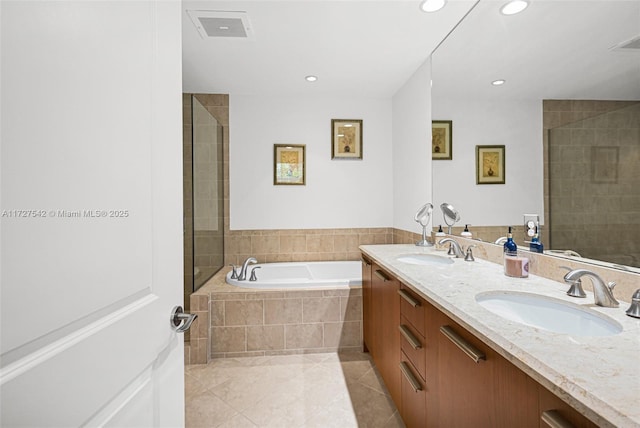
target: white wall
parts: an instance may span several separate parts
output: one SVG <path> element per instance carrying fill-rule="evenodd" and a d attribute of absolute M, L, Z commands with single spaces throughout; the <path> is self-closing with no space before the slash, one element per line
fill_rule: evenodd
<path fill-rule="evenodd" d="M 230 230 L 260 229 L 389 227 L 392 223 L 391 118 L 391 99 L 367 99 L 348 97 L 282 97 L 230 94 L 230 146 L 229 150 L 230 204 Z M 306 144 L 306 186 L 285 185 L 273 186 L 273 147 L 275 143 Z M 363 119 L 363 160 L 331 160 L 331 119 Z"/>
<path fill-rule="evenodd" d="M 539 214 L 543 223 L 543 159 L 542 102 L 538 100 L 507 101 L 503 99 L 485 100 L 454 99 L 444 96 L 433 95 L 432 106 L 434 120 L 452 120 L 453 160 L 433 161 L 433 181 L 434 203 L 438 206 L 443 202 L 448 202 L 459 210 L 461 219 L 458 225 L 468 224 L 480 226 L 511 225 L 523 225 L 523 213 Z M 506 184 L 476 185 L 475 145 L 505 145 Z M 444 223 L 439 208 L 434 220 L 436 224 Z"/>
<path fill-rule="evenodd" d="M 430 59 L 421 65 L 418 69 L 397 93 L 393 97 L 393 213 L 393 227 L 404 230 L 415 232 L 421 232 L 421 228 L 414 220 L 415 213 L 424 204 L 432 201 L 431 173 L 432 169 L 431 152 L 431 105 L 430 98 L 431 64 Z"/>

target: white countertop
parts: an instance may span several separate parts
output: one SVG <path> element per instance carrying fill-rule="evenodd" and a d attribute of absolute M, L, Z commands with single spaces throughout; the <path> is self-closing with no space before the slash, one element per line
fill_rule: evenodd
<path fill-rule="evenodd" d="M 529 278 L 513 278 L 505 276 L 501 265 L 478 259 L 474 262 L 466 262 L 461 258 L 448 265 L 412 265 L 395 260 L 399 255 L 429 253 L 447 257 L 446 252 L 409 245 L 363 245 L 361 250 L 404 283 L 473 333 L 488 345 L 530 376 L 562 398 L 599 426 L 640 427 L 640 319 L 631 318 L 624 313 L 630 304 L 621 301 L 620 308 L 604 308 L 594 305 L 593 295 L 589 291 L 586 300 L 566 296 L 568 285 L 530 274 Z M 578 337 L 550 332 L 507 320 L 490 312 L 475 301 L 476 294 L 487 291 L 513 291 L 534 293 L 586 306 L 615 320 L 623 326 L 623 332 L 612 336 Z"/>

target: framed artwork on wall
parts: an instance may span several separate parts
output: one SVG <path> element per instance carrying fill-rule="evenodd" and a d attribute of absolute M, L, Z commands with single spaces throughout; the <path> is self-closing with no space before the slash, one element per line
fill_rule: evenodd
<path fill-rule="evenodd" d="M 305 161 L 305 145 L 274 144 L 274 185 L 305 185 L 306 168 Z"/>
<path fill-rule="evenodd" d="M 363 159 L 363 121 L 358 119 L 331 119 L 332 138 L 331 141 L 332 146 L 331 155 L 332 159 Z"/>
<path fill-rule="evenodd" d="M 505 184 L 505 145 L 476 145 L 476 184 Z"/>
<path fill-rule="evenodd" d="M 432 121 L 432 160 L 452 160 L 452 121 L 448 120 L 442 121 Z"/>

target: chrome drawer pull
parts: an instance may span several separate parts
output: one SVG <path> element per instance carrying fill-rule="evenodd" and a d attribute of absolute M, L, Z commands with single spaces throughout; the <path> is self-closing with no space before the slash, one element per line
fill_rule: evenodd
<path fill-rule="evenodd" d="M 418 381 L 413 374 L 411 370 L 404 361 L 402 361 L 399 366 L 404 376 L 410 384 L 412 388 L 416 393 L 420 391 L 423 389 L 421 385 Z"/>
<path fill-rule="evenodd" d="M 442 333 L 457 346 L 468 356 L 475 362 L 477 363 L 481 360 L 486 360 L 485 354 L 480 351 L 473 346 L 460 336 L 449 326 L 440 326 L 440 332 Z"/>
<path fill-rule="evenodd" d="M 402 335 L 412 347 L 415 351 L 422 348 L 422 346 L 420 342 L 405 325 L 401 325 L 400 324 L 399 329 Z"/>
<path fill-rule="evenodd" d="M 541 419 L 545 424 L 551 428 L 573 428 L 575 427 L 564 418 L 555 410 L 550 410 L 542 412 Z"/>
<path fill-rule="evenodd" d="M 408 302 L 411 306 L 416 307 L 422 306 L 421 305 L 420 301 L 419 301 L 414 298 L 404 290 L 399 288 L 398 293 L 399 295 Z"/>
<path fill-rule="evenodd" d="M 384 282 L 389 281 L 389 279 L 383 272 L 379 270 L 375 270 L 374 274 Z"/>

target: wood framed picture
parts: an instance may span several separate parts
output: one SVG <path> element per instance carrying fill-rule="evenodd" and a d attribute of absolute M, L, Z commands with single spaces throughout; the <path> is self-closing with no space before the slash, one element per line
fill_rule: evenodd
<path fill-rule="evenodd" d="M 432 160 L 452 160 L 452 121 L 441 121 L 432 121 Z"/>
<path fill-rule="evenodd" d="M 274 144 L 274 185 L 305 185 L 306 166 L 305 163 L 305 145 Z"/>
<path fill-rule="evenodd" d="M 363 159 L 363 121 L 358 119 L 331 119 L 332 139 L 332 159 Z"/>
<path fill-rule="evenodd" d="M 476 145 L 476 184 L 505 184 L 505 145 Z"/>

